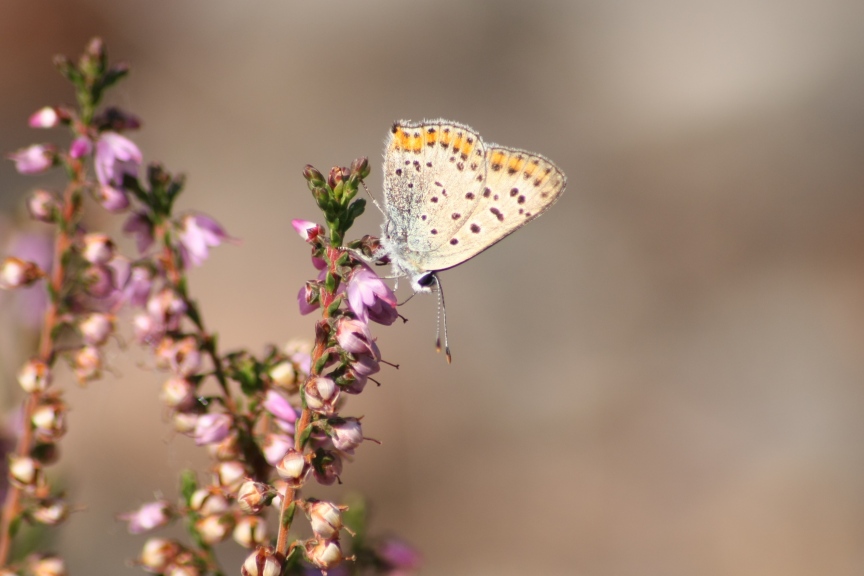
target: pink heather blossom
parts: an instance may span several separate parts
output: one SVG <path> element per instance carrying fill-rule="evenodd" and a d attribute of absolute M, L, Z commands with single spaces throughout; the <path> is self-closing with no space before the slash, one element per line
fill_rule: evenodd
<path fill-rule="evenodd" d="M 371 356 L 374 360 L 379 361 L 381 357 L 380 352 L 370 332 L 367 324 L 359 320 L 351 319 L 344 316 L 337 321 L 336 338 L 340 346 L 350 353 Z"/>
<path fill-rule="evenodd" d="M 209 252 L 209 248 L 218 246 L 225 240 L 230 238 L 223 228 L 213 219 L 202 214 L 186 215 L 182 221 L 179 237 L 184 264 L 188 267 L 190 265 L 199 266 L 207 259 Z"/>
<path fill-rule="evenodd" d="M 104 185 L 100 185 L 93 193 L 95 198 L 100 205 L 108 211 L 112 213 L 123 213 L 130 205 L 130 201 L 127 193 L 123 190 L 112 186 Z"/>
<path fill-rule="evenodd" d="M 297 411 L 286 398 L 271 388 L 266 394 L 263 407 L 278 420 L 281 428 L 293 430 L 293 425 L 299 415 Z"/>
<path fill-rule="evenodd" d="M 55 153 L 55 147 L 48 145 L 35 144 L 17 151 L 6 156 L 15 162 L 16 170 L 22 174 L 34 174 L 39 173 L 51 167 L 54 161 Z"/>
<path fill-rule="evenodd" d="M 52 128 L 57 126 L 59 122 L 59 116 L 55 108 L 48 106 L 46 106 L 31 115 L 28 120 L 29 126 L 33 128 Z"/>
<path fill-rule="evenodd" d="M 197 420 L 194 433 L 195 441 L 197 445 L 205 445 L 217 443 L 227 437 L 231 430 L 232 420 L 231 416 L 227 414 L 215 413 L 209 413 L 200 416 Z"/>
<path fill-rule="evenodd" d="M 136 145 L 129 139 L 114 132 L 107 131 L 102 133 L 97 141 L 94 161 L 97 180 L 103 185 L 122 187 L 124 176 L 129 175 L 137 177 L 138 169 L 142 161 L 142 154 Z"/>
<path fill-rule="evenodd" d="M 75 139 L 70 146 L 69 154 L 73 158 L 77 159 L 88 155 L 92 152 L 93 146 L 89 138 L 81 136 Z"/>
<path fill-rule="evenodd" d="M 54 217 L 60 211 L 60 202 L 59 198 L 55 193 L 45 190 L 40 189 L 33 192 L 27 201 L 27 205 L 28 211 L 33 219 L 43 222 L 51 222 Z"/>
<path fill-rule="evenodd" d="M 142 212 L 135 212 L 128 217 L 122 228 L 123 232 L 134 236 L 139 253 L 143 254 L 154 244 L 153 224 L 146 214 Z"/>
<path fill-rule="evenodd" d="M 315 241 L 318 237 L 324 233 L 323 227 L 313 222 L 297 219 L 293 219 L 291 222 L 295 230 L 306 242 L 311 243 Z"/>
<path fill-rule="evenodd" d="M 348 454 L 353 454 L 354 450 L 364 440 L 360 423 L 357 418 L 345 418 L 337 421 L 331 425 L 330 438 L 335 449 Z"/>
<path fill-rule="evenodd" d="M 262 445 L 262 451 L 267 462 L 273 466 L 277 465 L 287 453 L 289 450 L 293 449 L 295 444 L 294 440 L 291 436 L 271 433 L 266 436 Z"/>
<path fill-rule="evenodd" d="M 392 291 L 375 272 L 366 265 L 363 265 L 354 269 L 348 282 L 347 291 L 349 305 L 358 318 L 364 322 L 371 320 L 384 325 L 390 325 L 399 317 L 396 310 L 397 300 L 395 295 Z"/>
<path fill-rule="evenodd" d="M 98 233 L 91 233 L 85 235 L 82 240 L 82 249 L 81 253 L 85 260 L 93 264 L 105 264 L 114 257 L 115 250 L 115 246 L 112 240 L 106 234 Z"/>
<path fill-rule="evenodd" d="M 127 529 L 132 534 L 138 534 L 164 526 L 171 520 L 172 514 L 171 504 L 161 499 L 156 501 L 144 504 L 137 510 L 119 515 L 118 519 L 122 520 L 127 522 Z"/>
<path fill-rule="evenodd" d="M 418 551 L 413 548 L 403 541 L 393 538 L 388 538 L 379 544 L 376 548 L 377 556 L 390 567 L 390 571 L 386 574 L 389 576 L 408 576 L 416 572 L 420 567 L 422 563 L 422 559 Z"/>
<path fill-rule="evenodd" d="M 133 306 L 142 307 L 146 305 L 152 289 L 154 280 L 154 274 L 149 268 L 142 266 L 136 266 L 131 269 L 128 283 L 126 283 L 124 289 L 126 301 Z"/>

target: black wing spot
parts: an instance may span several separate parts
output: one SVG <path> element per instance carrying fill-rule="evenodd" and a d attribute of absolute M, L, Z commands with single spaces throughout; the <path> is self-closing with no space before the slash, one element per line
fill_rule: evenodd
<path fill-rule="evenodd" d="M 427 162 L 426 165 L 427 167 L 431 168 L 432 166 L 432 162 Z"/>
<path fill-rule="evenodd" d="M 402 174 L 402 170 L 403 169 L 399 168 L 395 170 L 395 174 L 398 176 L 401 176 Z"/>
<path fill-rule="evenodd" d="M 457 245 L 459 241 L 455 238 L 452 238 L 449 243 L 452 245 Z"/>
<path fill-rule="evenodd" d="M 451 216 L 452 219 L 454 220 L 458 220 L 461 216 L 461 214 L 456 212 L 454 212 Z"/>
<path fill-rule="evenodd" d="M 462 162 L 458 162 L 456 165 L 457 169 L 460 171 L 464 170 L 464 163 Z"/>
<path fill-rule="evenodd" d="M 503 221 L 504 220 L 504 216 L 498 208 L 494 207 L 493 207 L 489 209 L 491 213 L 496 216 L 499 221 Z"/>
<path fill-rule="evenodd" d="M 433 235 L 437 235 L 438 232 L 437 229 L 431 229 L 430 232 Z"/>
<path fill-rule="evenodd" d="M 408 183 L 407 187 L 410 189 L 413 189 L 414 185 L 413 183 Z"/>
<path fill-rule="evenodd" d="M 427 215 L 426 214 L 422 214 L 424 215 L 421 215 L 421 220 L 424 221 L 427 219 Z"/>
<path fill-rule="evenodd" d="M 484 189 L 483 195 L 486 199 L 487 198 L 491 195 L 491 189 L 487 187 L 485 188 Z"/>
<path fill-rule="evenodd" d="M 520 195 L 517 200 L 518 204 L 522 204 L 526 201 L 526 197 L 524 195 Z"/>
<path fill-rule="evenodd" d="M 481 229 L 480 226 L 475 223 L 470 226 L 470 230 L 474 233 L 479 233 Z"/>
<path fill-rule="evenodd" d="M 473 192 L 468 192 L 465 194 L 465 198 L 471 200 L 472 200 L 476 197 L 475 196 Z"/>
<path fill-rule="evenodd" d="M 440 187 L 444 186 L 438 181 L 435 181 L 434 184 Z"/>
<path fill-rule="evenodd" d="M 518 188 L 515 188 L 515 187 L 510 190 L 510 196 L 512 197 L 516 196 L 519 192 Z"/>
<path fill-rule="evenodd" d="M 433 203 L 437 203 L 439 199 L 438 198 L 437 196 L 434 196 L 429 200 Z"/>

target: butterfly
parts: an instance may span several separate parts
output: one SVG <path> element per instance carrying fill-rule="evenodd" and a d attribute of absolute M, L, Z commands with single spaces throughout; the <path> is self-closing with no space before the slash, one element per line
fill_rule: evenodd
<path fill-rule="evenodd" d="M 566 178 L 562 170 L 547 158 L 535 153 L 484 142 L 475 130 L 460 123 L 440 119 L 420 122 L 397 121 L 388 135 L 384 156 L 384 220 L 377 258 L 385 257 L 392 264 L 394 276 L 408 278 L 415 293 L 431 292 L 433 284 L 437 287 L 442 311 L 443 294 L 437 272 L 457 266 L 490 247 L 543 213 L 559 198 L 565 187 Z M 444 316 L 444 343 L 448 363 L 451 357 L 447 338 L 445 309 Z M 440 337 L 436 346 L 440 351 Z"/>

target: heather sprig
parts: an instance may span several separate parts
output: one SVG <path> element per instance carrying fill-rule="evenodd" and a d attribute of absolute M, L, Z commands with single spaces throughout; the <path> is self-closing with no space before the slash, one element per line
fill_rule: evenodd
<path fill-rule="evenodd" d="M 363 260 L 375 251 L 372 239 L 345 242 L 350 228 L 365 207 L 365 199 L 355 197 L 369 171 L 368 161 L 359 158 L 348 168 L 333 168 L 326 179 L 311 166 L 303 172 L 327 226 L 295 220 L 292 225 L 310 246 L 317 275 L 299 290 L 301 314 L 321 310 L 312 341 L 294 340 L 283 347 L 268 345 L 260 355 L 247 350 L 223 351 L 189 288 L 188 269 L 204 264 L 210 249 L 233 239 L 215 219 L 198 212 L 177 213 L 175 206 L 186 179 L 152 162 L 140 176 L 144 156 L 129 134 L 142 126 L 137 116 L 115 107 L 100 108 L 104 92 L 129 72 L 128 65 L 109 63 L 103 43 L 96 38 L 77 62 L 58 56 L 55 63 L 74 88 L 77 106 L 43 106 L 28 119 L 31 127 L 41 129 L 64 127 L 72 131 L 69 144 L 34 144 L 8 156 L 21 174 L 37 174 L 59 166 L 69 180 L 63 191 L 36 189 L 26 203 L 32 219 L 54 227 L 54 256 L 50 268 L 10 255 L 0 265 L 0 289 L 23 289 L 43 284 L 48 297 L 38 349 L 19 371 L 18 380 L 25 395 L 16 447 L 9 457 L 9 476 L 0 529 L 0 571 L 65 574 L 62 557 L 42 553 L 12 562 L 12 542 L 23 522 L 53 526 L 64 522 L 71 508 L 44 471 L 60 457 L 58 443 L 71 423 L 55 368 L 58 361 L 66 361 L 81 384 L 99 379 L 106 368 L 105 349 L 116 332 L 125 329 L 152 354 L 152 367 L 166 374 L 158 397 L 170 412 L 174 429 L 207 450 L 212 460 L 207 474 L 181 473 L 178 501 L 161 498 L 118 516 L 133 534 L 150 532 L 177 521 L 184 525 L 188 541 L 150 537 L 136 562 L 150 573 L 177 575 L 223 574 L 213 548 L 229 538 L 253 551 L 241 568 L 242 575 L 303 574 L 310 567 L 354 573 L 406 574 L 417 568 L 417 554 L 397 540 L 367 538 L 363 500 L 347 505 L 304 497 L 301 490 L 312 480 L 325 485 L 340 481 L 344 464 L 365 440 L 360 417 L 342 414 L 347 395 L 359 394 L 383 361 L 369 324 L 391 325 L 397 317 L 395 295 Z M 122 230 L 134 239 L 138 254 L 124 256 L 111 236 L 85 227 L 83 215 L 94 207 L 125 218 Z M 307 517 L 313 536 L 305 539 L 291 534 L 297 510 Z M 278 532 L 272 535 L 267 517 L 271 509 L 278 513 Z"/>

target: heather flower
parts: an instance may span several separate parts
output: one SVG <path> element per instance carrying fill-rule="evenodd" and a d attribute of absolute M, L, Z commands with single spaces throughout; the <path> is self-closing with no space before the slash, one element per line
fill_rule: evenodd
<path fill-rule="evenodd" d="M 323 570 L 327 570 L 336 566 L 344 559 L 338 539 L 328 539 L 314 540 L 306 541 L 305 547 L 306 555 L 309 561 L 316 567 Z"/>
<path fill-rule="evenodd" d="M 212 515 L 205 516 L 197 520 L 195 524 L 196 530 L 204 543 L 211 545 L 221 542 L 227 538 L 234 526 L 233 518 L 229 515 Z"/>
<path fill-rule="evenodd" d="M 399 317 L 396 310 L 397 300 L 395 295 L 392 291 L 375 272 L 364 264 L 354 268 L 347 286 L 348 303 L 358 319 L 364 322 L 373 321 L 385 325 L 390 325 Z"/>
<path fill-rule="evenodd" d="M 320 282 L 308 281 L 301 287 L 297 297 L 299 309 L 301 315 L 307 315 L 320 308 Z"/>
<path fill-rule="evenodd" d="M 37 358 L 34 358 L 25 363 L 18 374 L 18 382 L 26 393 L 41 392 L 47 388 L 51 381 L 52 375 L 51 368 L 43 361 Z"/>
<path fill-rule="evenodd" d="M 40 278 L 44 276 L 44 272 L 33 262 L 26 261 L 10 256 L 5 259 L 0 265 L 0 289 L 12 289 L 30 285 Z"/>
<path fill-rule="evenodd" d="M 209 248 L 218 246 L 225 240 L 230 238 L 223 228 L 213 219 L 205 215 L 198 214 L 194 215 L 188 215 L 183 218 L 179 235 L 180 247 L 185 266 L 193 265 L 200 266 L 208 256 Z"/>
<path fill-rule="evenodd" d="M 92 152 L 93 146 L 89 138 L 81 136 L 75 139 L 70 146 L 69 154 L 73 158 L 78 159 L 87 156 Z"/>
<path fill-rule="evenodd" d="M 41 475 L 41 470 L 37 461 L 31 457 L 14 455 L 9 458 L 8 468 L 11 481 L 21 486 L 28 486 L 35 485 L 38 481 Z"/>
<path fill-rule="evenodd" d="M 66 433 L 66 422 L 65 418 L 66 408 L 63 402 L 55 399 L 42 404 L 34 410 L 31 418 L 34 434 L 39 441 L 47 443 L 59 440 Z"/>
<path fill-rule="evenodd" d="M 338 538 L 339 531 L 343 528 L 342 512 L 348 509 L 344 506 L 337 506 L 330 502 L 324 501 L 312 501 L 307 505 L 306 510 L 313 531 L 318 538 Z"/>
<path fill-rule="evenodd" d="M 136 145 L 129 139 L 114 132 L 107 131 L 101 133 L 96 143 L 94 163 L 97 179 L 101 185 L 122 187 L 124 176 L 129 175 L 137 177 L 138 168 L 142 162 L 142 154 Z"/>
<path fill-rule="evenodd" d="M 46 106 L 31 115 L 28 120 L 28 125 L 33 128 L 51 128 L 56 127 L 59 123 L 59 116 L 56 109 L 54 107 Z"/>
<path fill-rule="evenodd" d="M 241 510 L 247 514 L 256 514 L 262 510 L 265 506 L 269 505 L 276 494 L 276 490 L 271 486 L 264 483 L 247 480 L 239 489 L 237 495 L 237 502 Z"/>
<path fill-rule="evenodd" d="M 295 422 L 298 416 L 298 412 L 290 403 L 286 398 L 271 388 L 265 395 L 263 406 L 266 410 L 276 418 L 281 428 L 288 430 L 293 430 Z"/>
<path fill-rule="evenodd" d="M 381 359 L 379 350 L 370 332 L 367 324 L 359 320 L 352 319 L 345 316 L 339 318 L 336 329 L 336 338 L 339 345 L 347 351 L 353 354 L 368 355 L 377 361 Z"/>
<path fill-rule="evenodd" d="M 294 447 L 294 441 L 292 437 L 287 435 L 270 433 L 265 436 L 261 448 L 266 461 L 273 466 L 277 465 L 287 453 L 291 449 Z"/>
<path fill-rule="evenodd" d="M 245 480 L 247 474 L 244 465 L 238 461 L 230 461 L 228 462 L 220 462 L 216 468 L 216 477 L 220 486 L 231 492 L 236 492 Z"/>
<path fill-rule="evenodd" d="M 284 388 L 289 388 L 296 383 L 296 373 L 293 364 L 289 361 L 282 361 L 273 366 L 269 371 L 270 378 L 274 384 Z"/>
<path fill-rule="evenodd" d="M 144 212 L 135 212 L 128 217 L 122 228 L 123 232 L 134 236 L 139 253 L 143 254 L 154 244 L 153 223 Z"/>
<path fill-rule="evenodd" d="M 102 366 L 102 359 L 99 350 L 94 346 L 87 345 L 81 348 L 74 354 L 73 361 L 73 369 L 79 383 L 84 383 L 90 380 L 100 377 Z"/>
<path fill-rule="evenodd" d="M 304 387 L 305 394 L 306 406 L 312 411 L 328 415 L 334 413 L 336 403 L 338 400 L 340 391 L 339 388 L 332 379 L 324 377 L 316 377 L 307 381 Z"/>
<path fill-rule="evenodd" d="M 269 539 L 268 530 L 264 519 L 258 516 L 246 516 L 241 518 L 237 523 L 232 534 L 233 539 L 239 544 L 247 548 L 251 548 L 266 543 Z"/>
<path fill-rule="evenodd" d="M 316 456 L 313 468 L 313 473 L 319 483 L 323 485 L 331 485 L 339 479 L 343 468 L 343 464 L 341 456 L 337 452 L 329 451 L 324 451 L 322 455 Z"/>
<path fill-rule="evenodd" d="M 33 219 L 43 222 L 52 222 L 60 208 L 60 201 L 58 197 L 55 193 L 45 190 L 40 189 L 33 192 L 27 200 L 27 205 L 28 211 Z"/>
<path fill-rule="evenodd" d="M 290 487 L 297 488 L 301 486 L 310 469 L 310 466 L 303 454 L 295 449 L 290 449 L 288 452 L 276 466 L 276 470 L 280 477 L 284 478 Z"/>
<path fill-rule="evenodd" d="M 124 294 L 127 303 L 133 306 L 141 307 L 146 305 L 152 289 L 154 280 L 154 273 L 150 268 L 143 266 L 136 266 L 131 268 L 129 280 L 125 285 Z"/>
<path fill-rule="evenodd" d="M 352 454 L 354 450 L 364 440 L 359 419 L 355 418 L 343 418 L 331 423 L 329 435 L 335 449 L 348 454 Z"/>
<path fill-rule="evenodd" d="M 422 560 L 419 552 L 404 542 L 395 538 L 387 538 L 376 547 L 376 552 L 379 559 L 386 564 L 389 569 L 388 576 L 407 576 L 419 570 Z"/>
<path fill-rule="evenodd" d="M 46 145 L 35 144 L 7 155 L 7 157 L 15 162 L 16 170 L 22 174 L 36 174 L 44 171 L 53 165 L 55 158 L 56 149 L 52 146 Z"/>
<path fill-rule="evenodd" d="M 241 576 L 280 576 L 283 566 L 284 560 L 280 554 L 276 553 L 274 549 L 270 547 L 259 547 L 256 551 L 251 554 L 244 562 L 241 568 Z"/>
<path fill-rule="evenodd" d="M 127 522 L 127 530 L 132 534 L 139 534 L 145 532 L 167 525 L 173 515 L 171 505 L 166 501 L 162 500 L 159 500 L 141 505 L 137 510 L 119 515 L 118 519 Z"/>
<path fill-rule="evenodd" d="M 98 346 L 104 344 L 112 333 L 114 328 L 114 321 L 113 317 L 107 314 L 99 313 L 91 313 L 81 318 L 78 322 L 78 329 L 83 339 L 86 344 Z"/>
<path fill-rule="evenodd" d="M 324 230 L 323 227 L 313 222 L 297 219 L 293 219 L 291 222 L 293 227 L 305 242 L 310 243 L 314 243 L 318 238 L 324 234 Z"/>
<path fill-rule="evenodd" d="M 126 191 L 122 189 L 106 185 L 101 185 L 93 190 L 93 196 L 100 205 L 108 211 L 112 213 L 123 213 L 130 205 L 130 200 Z"/>
<path fill-rule="evenodd" d="M 41 271 L 47 271 L 51 269 L 53 257 L 53 239 L 45 233 L 21 232 L 15 234 L 9 243 L 8 253 L 16 254 L 21 260 L 35 263 Z M 48 302 L 47 291 L 39 289 L 33 290 L 18 291 L 15 295 L 16 302 L 13 312 L 22 324 L 33 327 L 41 326 Z M 0 289 L 3 288 L 2 272 L 0 272 Z"/>
<path fill-rule="evenodd" d="M 144 313 L 138 313 L 133 318 L 133 332 L 135 340 L 140 344 L 152 344 L 160 340 L 164 336 L 165 327 L 163 323 L 154 318 L 150 314 Z"/>
<path fill-rule="evenodd" d="M 297 378 L 302 380 L 302 376 L 308 375 L 311 370 L 311 358 L 312 344 L 306 340 L 298 339 L 288 341 L 284 348 L 284 352 L 288 355 L 292 362 L 298 367 L 303 374 Z"/>
<path fill-rule="evenodd" d="M 36 557 L 30 561 L 29 572 L 33 576 L 66 576 L 67 572 L 65 564 L 61 558 L 54 556 L 43 556 Z"/>
<path fill-rule="evenodd" d="M 40 501 L 36 507 L 31 513 L 33 519 L 42 524 L 52 526 L 59 524 L 68 517 L 69 509 L 68 504 L 59 498 L 49 498 Z"/>
<path fill-rule="evenodd" d="M 180 321 L 187 310 L 187 306 L 184 300 L 170 287 L 166 287 L 157 293 L 152 295 L 147 303 L 147 310 L 149 314 L 167 330 L 176 330 L 179 326 Z"/>
<path fill-rule="evenodd" d="M 173 561 L 181 550 L 180 546 L 176 542 L 162 538 L 149 538 L 145 544 L 138 561 L 146 571 L 159 574 L 163 573 L 168 565 Z"/>
<path fill-rule="evenodd" d="M 175 376 L 164 382 L 160 395 L 160 399 L 164 404 L 170 408 L 181 410 L 185 410 L 194 406 L 196 402 L 196 388 L 190 381 L 184 378 Z"/>
<path fill-rule="evenodd" d="M 227 437 L 231 430 L 232 422 L 231 416 L 227 414 L 213 413 L 202 415 L 198 418 L 195 429 L 194 436 L 197 446 L 217 443 Z"/>
<path fill-rule="evenodd" d="M 228 511 L 230 507 L 230 503 L 226 497 L 216 488 L 212 487 L 200 488 L 193 493 L 189 500 L 190 508 L 202 515 L 215 515 L 224 513 Z"/>

